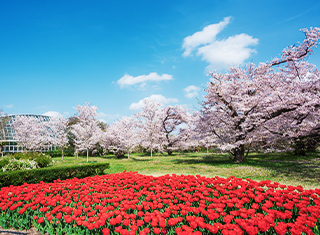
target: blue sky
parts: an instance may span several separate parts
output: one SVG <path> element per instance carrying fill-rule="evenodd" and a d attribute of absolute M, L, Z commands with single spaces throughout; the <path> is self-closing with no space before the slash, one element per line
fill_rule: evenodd
<path fill-rule="evenodd" d="M 74 107 L 87 103 L 97 106 L 100 119 L 110 123 L 124 115 L 128 116 L 138 112 L 142 99 L 149 97 L 166 105 L 180 104 L 190 109 L 200 109 L 199 102 L 205 94 L 203 90 L 210 79 L 208 72 L 214 70 L 223 72 L 232 65 L 244 66 L 248 62 L 258 63 L 270 60 L 279 55 L 282 49 L 304 39 L 304 34 L 298 30 L 303 28 L 320 27 L 320 1 L 286 1 L 271 0 L 267 1 L 245 0 L 224 1 L 216 0 L 138 1 L 93 1 L 71 0 L 66 1 L 2 0 L 0 6 L 0 109 L 9 114 L 54 114 L 58 113 L 69 116 L 75 113 Z M 320 50 L 316 49 L 309 61 L 320 67 Z"/>

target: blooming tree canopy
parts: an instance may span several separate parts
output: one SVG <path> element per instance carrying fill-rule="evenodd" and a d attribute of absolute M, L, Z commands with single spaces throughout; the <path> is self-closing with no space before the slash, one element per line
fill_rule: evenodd
<path fill-rule="evenodd" d="M 51 118 L 50 120 L 46 125 L 47 137 L 48 135 L 49 140 L 52 144 L 61 148 L 62 152 L 62 161 L 63 159 L 63 150 L 66 146 L 67 147 L 69 139 L 68 140 L 67 134 L 68 136 L 67 127 L 67 121 L 65 118 L 61 117 L 56 117 L 58 118 Z"/>
<path fill-rule="evenodd" d="M 47 140 L 46 135 L 44 131 L 44 123 L 40 121 L 38 120 L 40 119 L 30 116 L 23 115 L 19 116 L 16 116 L 16 120 L 12 123 L 16 136 L 15 138 L 18 143 L 25 149 L 36 150 L 41 148 L 44 144 L 48 143 Z"/>
<path fill-rule="evenodd" d="M 185 113 L 184 120 L 184 125 L 180 128 L 179 132 L 179 136 L 180 140 L 178 144 L 179 148 L 185 150 L 190 149 L 194 149 L 200 145 L 201 145 L 201 140 L 205 138 L 205 132 L 207 135 L 207 132 L 200 131 L 199 127 L 200 119 L 200 113 L 196 111 L 195 111 L 191 113 L 189 112 Z"/>
<path fill-rule="evenodd" d="M 307 55 L 312 54 L 312 48 L 317 46 L 320 35 L 320 28 L 313 28 L 303 30 L 305 34 L 305 40 L 300 44 L 289 47 L 283 50 L 280 58 L 275 58 L 271 62 L 261 63 L 257 66 L 250 64 L 245 68 L 239 68 L 233 67 L 226 73 L 211 72 L 211 82 L 207 85 L 205 100 L 202 105 L 201 116 L 201 124 L 204 131 L 214 134 L 218 145 L 232 154 L 235 161 L 240 162 L 245 160 L 245 146 L 249 147 L 253 141 L 261 139 L 262 135 L 267 129 L 269 133 L 278 131 L 278 120 L 289 125 L 289 115 L 291 119 L 300 115 L 304 116 L 308 115 L 310 119 L 304 118 L 300 119 L 300 125 L 310 126 L 310 120 L 316 120 L 309 115 L 315 111 L 320 102 L 319 97 L 319 72 L 312 66 L 305 61 Z"/>
<path fill-rule="evenodd" d="M 112 151 L 118 156 L 122 155 L 123 153 L 127 153 L 129 159 L 129 155 L 133 150 L 140 142 L 139 137 L 137 133 L 137 120 L 133 117 L 128 117 L 124 116 L 119 120 L 114 123 L 110 126 L 108 128 L 105 134 L 105 140 L 110 140 L 107 143 L 107 145 L 108 149 Z"/>
<path fill-rule="evenodd" d="M 137 125 L 139 129 L 139 133 L 138 134 L 140 137 L 142 146 L 146 147 L 146 148 L 150 149 L 151 153 L 151 159 L 152 157 L 152 153 L 154 149 L 160 149 L 161 146 L 159 141 L 162 133 L 161 131 L 162 129 L 162 125 L 160 117 L 160 103 L 147 99 L 143 99 L 144 105 L 142 108 L 143 110 L 136 115 L 137 120 Z"/>
<path fill-rule="evenodd" d="M 186 110 L 180 105 L 175 105 L 177 106 L 167 106 L 161 109 L 160 112 L 160 118 L 162 125 L 161 131 L 162 133 L 161 137 L 162 139 L 162 145 L 166 152 L 170 155 L 172 154 L 173 149 L 178 143 L 181 139 L 181 136 L 179 135 L 179 131 L 182 125 L 186 123 L 188 114 Z"/>
<path fill-rule="evenodd" d="M 88 159 L 89 149 L 91 149 L 99 142 L 102 132 L 100 128 L 98 126 L 98 120 L 96 119 L 97 115 L 97 107 L 86 104 L 82 106 L 78 105 L 76 109 L 78 113 L 77 117 L 79 121 L 72 126 L 72 132 L 75 136 L 75 146 L 76 146 L 78 150 L 86 150 L 87 152 L 87 161 L 88 163 Z"/>

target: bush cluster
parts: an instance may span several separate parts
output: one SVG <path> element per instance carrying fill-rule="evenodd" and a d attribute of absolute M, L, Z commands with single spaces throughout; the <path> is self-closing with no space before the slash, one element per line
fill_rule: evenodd
<path fill-rule="evenodd" d="M 52 158 L 57 157 L 61 157 L 62 155 L 62 151 L 60 148 L 59 150 L 49 151 L 46 152 L 46 154 L 50 155 Z M 71 150 L 64 150 L 63 153 L 64 156 L 74 156 L 74 152 Z"/>
<path fill-rule="evenodd" d="M 7 155 L 8 157 L 13 158 L 19 160 L 34 160 L 40 168 L 51 166 L 54 164 L 54 161 L 50 155 L 44 153 L 32 152 L 19 152 L 9 155 Z"/>
<path fill-rule="evenodd" d="M 63 180 L 73 178 L 75 177 L 80 179 L 89 176 L 98 175 L 102 175 L 104 172 L 104 170 L 109 168 L 109 163 L 96 163 L 92 164 L 86 164 L 74 166 L 51 167 L 43 169 L 21 170 L 16 171 L 0 172 L 0 187 L 10 186 L 11 185 L 16 186 L 21 185 L 25 183 L 32 184 L 42 182 L 40 181 L 47 182 L 52 182 L 58 179 Z"/>
<path fill-rule="evenodd" d="M 0 159 L 0 171 L 4 171 L 3 172 L 7 171 L 24 170 L 40 168 L 37 162 L 33 160 L 25 159 L 18 159 L 20 160 L 10 157 L 7 156 Z"/>
<path fill-rule="evenodd" d="M 9 164 L 10 160 L 10 158 L 6 157 L 2 157 L 0 160 L 0 169 L 1 169 L 7 165 Z"/>

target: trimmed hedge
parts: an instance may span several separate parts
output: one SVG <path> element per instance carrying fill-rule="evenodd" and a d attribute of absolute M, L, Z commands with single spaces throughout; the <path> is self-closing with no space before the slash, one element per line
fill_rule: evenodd
<path fill-rule="evenodd" d="M 96 175 L 100 175 L 104 174 L 104 170 L 109 168 L 109 163 L 95 163 L 91 164 L 88 164 L 72 166 L 53 167 L 36 169 L 29 170 L 25 170 L 2 172 L 0 174 L 0 187 L 10 186 L 11 185 L 16 186 L 21 185 L 25 183 L 31 184 L 35 183 L 39 183 L 40 181 L 47 182 L 52 182 L 58 179 L 63 180 L 72 178 L 76 177 L 77 178 L 84 178 L 90 176 Z"/>

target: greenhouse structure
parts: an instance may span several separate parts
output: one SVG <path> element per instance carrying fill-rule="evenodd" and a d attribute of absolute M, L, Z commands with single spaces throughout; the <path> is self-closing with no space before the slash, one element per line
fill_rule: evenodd
<path fill-rule="evenodd" d="M 0 143 L 4 143 L 3 148 L 3 153 L 10 153 L 21 152 L 23 151 L 23 147 L 18 144 L 15 138 L 16 135 L 13 126 L 12 128 L 12 123 L 15 121 L 17 116 L 22 116 L 33 117 L 39 119 L 39 122 L 45 122 L 50 120 L 52 118 L 49 116 L 42 115 L 26 114 L 21 114 L 17 115 L 9 115 L 0 117 L 0 124 L 2 120 L 3 121 L 7 122 L 6 123 L 2 123 L 0 131 L 2 132 L 0 135 Z M 41 151 L 50 151 L 55 150 L 56 147 L 52 145 L 48 145 L 42 147 Z"/>

